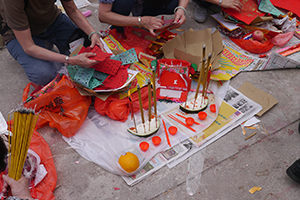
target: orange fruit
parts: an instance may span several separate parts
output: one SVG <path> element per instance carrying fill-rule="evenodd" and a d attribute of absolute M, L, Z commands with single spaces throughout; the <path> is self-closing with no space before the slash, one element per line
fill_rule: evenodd
<path fill-rule="evenodd" d="M 138 157 L 134 154 L 130 152 L 126 152 L 125 154 L 120 156 L 118 162 L 123 169 L 127 172 L 130 173 L 135 171 L 139 166 L 139 161 Z"/>

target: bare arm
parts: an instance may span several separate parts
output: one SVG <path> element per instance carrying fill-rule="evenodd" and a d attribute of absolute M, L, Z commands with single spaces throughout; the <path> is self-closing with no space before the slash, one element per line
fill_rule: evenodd
<path fill-rule="evenodd" d="M 176 29 L 183 25 L 186 21 L 186 14 L 184 10 L 180 8 L 179 7 L 175 13 L 175 17 L 174 21 L 179 23 L 177 25 L 172 27 L 172 29 Z M 186 9 L 189 2 L 189 0 L 179 0 L 179 4 L 177 5 L 180 7 L 184 7 L 182 8 Z"/>
<path fill-rule="evenodd" d="M 112 12 L 112 5 L 114 4 L 109 4 L 99 3 L 99 21 L 105 23 L 117 26 L 140 26 L 145 28 L 148 29 L 153 36 L 157 36 L 154 32 L 155 29 L 158 29 L 163 26 L 163 20 L 162 20 L 158 18 L 149 16 L 145 16 L 141 17 L 141 21 L 139 25 L 138 17 L 125 16 Z"/>
<path fill-rule="evenodd" d="M 88 35 L 93 32 L 95 32 L 95 30 L 77 7 L 74 2 L 75 1 L 62 1 L 62 4 L 66 12 L 69 17 L 75 24 L 77 26 L 82 30 Z M 91 48 L 92 48 L 96 45 L 97 45 L 103 50 L 104 50 L 102 42 L 101 42 L 99 37 L 98 34 L 95 34 L 91 35 Z"/>
<path fill-rule="evenodd" d="M 242 7 L 242 2 L 241 4 L 240 0 L 222 0 L 221 4 L 219 5 L 224 8 L 229 8 L 233 9 L 237 11 L 241 11 Z M 208 2 L 218 5 L 220 1 L 218 0 L 205 0 Z"/>

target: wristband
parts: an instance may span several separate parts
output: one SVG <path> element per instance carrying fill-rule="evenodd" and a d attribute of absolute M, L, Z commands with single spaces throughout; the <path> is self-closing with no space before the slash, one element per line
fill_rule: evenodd
<path fill-rule="evenodd" d="M 219 0 L 218 6 L 220 6 L 222 2 L 222 0 Z"/>
<path fill-rule="evenodd" d="M 141 16 L 139 16 L 138 19 L 139 28 L 141 28 Z"/>
<path fill-rule="evenodd" d="M 101 37 L 100 33 L 95 31 L 93 32 L 92 32 L 88 35 L 88 39 L 91 40 L 91 36 L 96 33 L 96 35 L 97 33 L 99 37 Z"/>
<path fill-rule="evenodd" d="M 181 6 L 177 6 L 174 10 L 174 12 L 175 14 L 178 9 L 182 9 L 184 12 L 186 17 L 187 12 L 185 8 Z"/>
<path fill-rule="evenodd" d="M 68 66 L 69 64 L 69 56 L 66 56 L 65 60 L 66 60 Z"/>

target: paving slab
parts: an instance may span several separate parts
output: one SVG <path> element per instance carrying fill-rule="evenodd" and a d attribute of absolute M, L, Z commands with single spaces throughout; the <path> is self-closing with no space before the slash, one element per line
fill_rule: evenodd
<path fill-rule="evenodd" d="M 250 139 L 246 140 L 239 125 L 227 134 L 205 148 L 204 166 L 199 188 L 194 196 L 189 196 L 186 191 L 186 180 L 188 164 L 187 159 L 172 169 L 164 167 L 146 179 L 132 187 L 127 185 L 120 176 L 112 174 L 95 164 L 84 159 L 64 141 L 61 135 L 58 131 L 47 126 L 38 130 L 48 143 L 52 152 L 58 176 L 57 187 L 54 193 L 57 199 L 139 199 L 201 199 L 205 200 L 216 199 L 234 200 L 247 199 L 299 199 L 300 193 L 300 185 L 289 179 L 285 173 L 286 168 L 300 157 L 300 136 L 298 132 L 300 105 L 300 92 L 299 88 L 300 82 L 299 69 L 281 70 L 250 72 L 243 72 L 239 74 L 230 81 L 230 85 L 237 89 L 246 81 L 275 97 L 280 102 L 259 118 L 269 134 L 259 132 Z M 9 111 L 16 107 L 20 103 L 24 87 L 29 83 L 24 71 L 14 59 L 9 54 L 6 48 L 0 50 L 0 109 L 6 120 Z M 187 23 L 181 28 L 187 30 L 191 28 L 198 30 L 214 27 L 218 24 L 210 17 L 203 25 L 193 21 L 193 13 L 196 4 L 191 1 L 188 6 Z M 91 5 L 81 10 L 92 10 L 92 15 L 87 18 L 98 30 L 104 30 L 108 25 L 99 23 L 97 18 L 98 4 L 96 0 L 91 0 Z M 259 186 L 263 189 L 251 195 L 248 190 L 255 186 Z M 208 10 L 210 14 L 218 10 L 215 6 Z"/>

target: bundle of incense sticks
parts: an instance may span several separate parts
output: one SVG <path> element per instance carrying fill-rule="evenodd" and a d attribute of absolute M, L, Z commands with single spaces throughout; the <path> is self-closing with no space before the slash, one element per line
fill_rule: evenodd
<path fill-rule="evenodd" d="M 9 135 L 9 144 L 10 142 L 9 150 L 10 158 L 9 156 L 8 173 L 9 177 L 13 178 L 13 179 L 17 180 L 21 179 L 23 167 L 27 156 L 27 152 L 30 144 L 33 132 L 37 122 L 38 116 L 33 110 L 24 108 L 20 108 L 13 111 L 9 116 L 10 123 L 13 117 L 13 124 L 11 123 L 9 124 L 9 129 L 12 133 L 12 136 Z"/>

